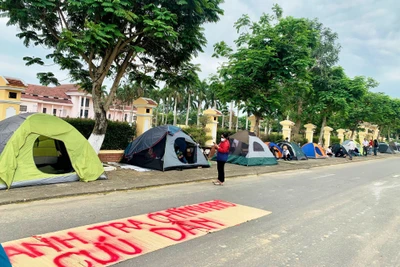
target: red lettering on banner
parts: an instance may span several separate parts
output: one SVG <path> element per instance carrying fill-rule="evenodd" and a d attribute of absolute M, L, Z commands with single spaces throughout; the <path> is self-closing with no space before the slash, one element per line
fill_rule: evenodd
<path fill-rule="evenodd" d="M 49 237 L 52 239 L 56 241 L 67 248 L 73 248 L 75 247 L 68 242 L 74 241 L 78 241 L 83 244 L 88 244 L 88 242 L 83 239 L 76 234 L 72 232 L 67 232 L 67 235 L 72 238 L 62 238 L 55 236 Z"/>
<path fill-rule="evenodd" d="M 112 237 L 116 237 L 117 236 L 104 229 L 105 228 L 110 227 L 110 225 L 97 225 L 89 228 L 86 229 L 89 230 L 98 230 L 105 234 L 107 234 L 107 235 Z"/>
<path fill-rule="evenodd" d="M 186 238 L 186 234 L 182 231 L 178 229 L 169 227 L 161 227 L 157 228 L 151 228 L 149 231 L 159 235 L 165 237 L 174 241 L 180 241 Z M 173 235 L 174 233 L 179 235 L 179 237 L 177 237 Z"/>
<path fill-rule="evenodd" d="M 134 229 L 138 229 L 139 230 L 144 228 L 140 225 L 146 225 L 151 226 L 153 227 L 157 225 L 152 224 L 139 221 L 138 220 L 128 219 L 127 221 L 135 227 Z"/>
<path fill-rule="evenodd" d="M 189 217 L 195 216 L 198 214 L 192 211 L 187 211 L 183 209 L 177 208 L 171 208 L 173 209 L 169 209 L 165 212 L 169 212 L 168 213 L 176 215 L 177 214 L 181 217 L 183 216 L 184 218 Z"/>
<path fill-rule="evenodd" d="M 45 252 L 39 251 L 36 247 L 46 248 L 50 248 L 56 251 L 56 252 L 60 252 L 61 250 L 61 249 L 46 238 L 41 238 L 38 240 L 42 243 L 32 243 L 22 242 L 21 245 L 22 246 L 31 252 L 38 256 L 46 255 L 45 254 Z"/>
<path fill-rule="evenodd" d="M 223 224 L 209 219 L 201 218 L 197 218 L 199 219 L 194 219 L 190 220 L 190 222 L 207 227 L 212 229 L 216 229 L 219 227 L 215 227 L 209 224 L 209 223 L 214 224 L 221 226 L 226 226 Z"/>
<path fill-rule="evenodd" d="M 212 210 L 202 207 L 195 205 L 190 205 L 192 206 L 186 206 L 179 209 L 185 210 L 192 211 L 199 213 L 206 213 L 212 211 Z"/>
<path fill-rule="evenodd" d="M 5 246 L 4 249 L 9 259 L 11 260 L 11 257 L 14 257 L 20 255 L 25 255 L 31 258 L 35 258 L 40 256 L 41 255 L 37 255 L 31 251 L 30 251 L 25 248 L 21 248 L 13 246 Z"/>
<path fill-rule="evenodd" d="M 179 220 L 180 219 L 175 217 L 171 214 L 167 213 L 155 212 L 157 213 L 150 213 L 146 216 L 150 219 L 159 222 L 164 223 L 168 223 Z"/>
<path fill-rule="evenodd" d="M 70 257 L 74 255 L 78 256 L 82 256 L 89 259 L 85 259 L 84 262 L 86 262 L 88 267 L 94 266 L 93 262 L 101 265 L 105 265 L 114 263 L 118 262 L 121 258 L 121 253 L 127 255 L 136 255 L 142 253 L 142 249 L 136 245 L 131 242 L 121 238 L 117 240 L 124 244 L 125 247 L 117 246 L 115 242 L 111 243 L 106 242 L 106 237 L 102 236 L 98 237 L 98 242 L 95 242 L 94 245 L 97 250 L 90 252 L 86 250 L 81 250 L 77 252 L 68 252 L 58 256 L 53 260 L 54 264 L 59 267 L 68 267 L 68 265 L 64 265 L 63 260 Z M 92 253 L 100 254 L 97 252 L 104 252 L 105 258 L 99 258 L 99 256 L 93 256 Z M 129 251 L 125 248 L 123 248 L 128 246 L 134 250 Z"/>

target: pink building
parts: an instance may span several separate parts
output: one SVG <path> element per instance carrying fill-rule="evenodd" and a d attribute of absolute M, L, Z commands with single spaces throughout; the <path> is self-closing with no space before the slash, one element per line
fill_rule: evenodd
<path fill-rule="evenodd" d="M 49 87 L 29 84 L 27 89 L 21 93 L 20 113 L 33 112 L 39 112 L 54 115 L 59 117 L 82 118 L 87 118 L 94 119 L 93 101 L 91 95 L 79 89 L 78 85 L 71 84 L 67 84 L 54 87 Z M 107 113 L 107 119 L 114 121 L 122 121 L 131 122 L 135 120 L 136 109 L 130 105 L 123 105 L 116 103 L 112 105 Z"/>

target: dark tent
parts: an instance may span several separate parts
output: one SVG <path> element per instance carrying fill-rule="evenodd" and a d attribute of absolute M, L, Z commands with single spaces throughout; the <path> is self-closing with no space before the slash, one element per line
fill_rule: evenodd
<path fill-rule="evenodd" d="M 395 153 L 393 149 L 386 143 L 379 143 L 379 146 L 378 151 L 381 153 L 393 154 Z"/>
<path fill-rule="evenodd" d="M 278 145 L 283 149 L 284 146 L 287 146 L 293 160 L 305 160 L 309 159 L 307 157 L 301 149 L 296 143 L 292 142 L 280 141 L 282 142 L 278 142 Z"/>
<path fill-rule="evenodd" d="M 347 150 L 341 145 L 339 144 L 335 144 L 333 145 L 332 146 L 332 150 L 333 154 L 336 154 L 340 149 L 341 147 L 345 155 L 349 155 L 348 154 Z"/>
<path fill-rule="evenodd" d="M 125 150 L 122 162 L 133 165 L 151 169 L 162 170 L 203 167 L 209 167 L 209 164 L 200 147 L 193 139 L 178 127 L 170 125 L 165 125 L 150 129 L 137 138 L 132 142 L 128 146 Z"/>

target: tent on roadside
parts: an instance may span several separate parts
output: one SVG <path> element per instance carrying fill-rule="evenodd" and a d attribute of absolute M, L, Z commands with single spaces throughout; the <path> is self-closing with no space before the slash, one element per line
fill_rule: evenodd
<path fill-rule="evenodd" d="M 282 158 L 282 149 L 276 144 L 272 142 L 265 142 L 265 143 L 269 148 L 271 152 L 275 157 L 275 158 L 279 159 Z"/>
<path fill-rule="evenodd" d="M 379 146 L 378 151 L 381 153 L 391 154 L 395 154 L 395 152 L 391 147 L 389 144 L 381 142 L 380 144 L 379 142 Z"/>
<path fill-rule="evenodd" d="M 203 167 L 208 167 L 210 166 L 199 145 L 187 134 L 180 128 L 172 125 L 163 125 L 151 129 L 145 132 L 128 145 L 124 152 L 123 161 L 125 163 L 146 168 L 164 171 L 172 169 L 177 169 Z"/>
<path fill-rule="evenodd" d="M 391 141 L 393 142 L 389 142 L 389 145 L 392 150 L 396 153 L 399 152 L 399 147 L 398 143 Z"/>
<path fill-rule="evenodd" d="M 363 153 L 363 148 L 358 142 L 353 140 L 354 143 L 360 154 L 361 156 Z M 345 140 L 342 144 L 342 145 L 346 150 L 348 153 L 349 149 L 349 144 L 350 140 Z"/>
<path fill-rule="evenodd" d="M 333 154 L 336 154 L 340 149 L 341 147 L 342 149 L 344 154 L 347 155 L 348 155 L 348 153 L 346 149 L 347 148 L 345 148 L 341 145 L 337 143 L 332 145 L 332 150 Z"/>
<path fill-rule="evenodd" d="M 0 122 L 0 189 L 25 186 L 49 184 L 67 182 L 80 180 L 86 182 L 98 179 L 104 172 L 104 168 L 97 155 L 85 137 L 80 134 L 72 125 L 57 117 L 39 113 L 24 113 L 6 119 Z"/>
<path fill-rule="evenodd" d="M 229 163 L 247 166 L 272 165 L 277 164 L 277 160 L 271 152 L 268 146 L 252 132 L 246 131 L 240 131 L 235 134 L 229 137 L 230 141 L 230 151 L 228 159 L 227 163 Z"/>
<path fill-rule="evenodd" d="M 328 157 L 326 154 L 325 150 L 319 145 L 315 143 L 308 143 L 304 145 L 303 145 L 301 149 L 308 158 L 319 159 L 324 159 Z"/>
<path fill-rule="evenodd" d="M 297 144 L 293 142 L 282 141 L 278 143 L 282 150 L 284 146 L 287 146 L 293 160 L 307 160 L 308 158 Z"/>

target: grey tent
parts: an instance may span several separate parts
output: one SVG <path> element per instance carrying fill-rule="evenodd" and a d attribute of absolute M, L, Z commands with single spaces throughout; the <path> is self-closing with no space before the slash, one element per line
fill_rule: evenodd
<path fill-rule="evenodd" d="M 394 142 L 389 142 L 389 145 L 392 150 L 396 153 L 399 152 L 399 148 L 398 143 Z"/>
<path fill-rule="evenodd" d="M 379 143 L 379 147 L 378 150 L 380 153 L 395 154 L 395 151 L 386 143 Z"/>
<path fill-rule="evenodd" d="M 166 125 L 153 128 L 145 132 L 128 145 L 125 150 L 122 162 L 141 167 L 158 170 L 163 170 L 190 168 L 203 167 L 208 167 L 210 166 L 199 145 L 187 134 L 178 127 L 170 125 Z"/>
<path fill-rule="evenodd" d="M 230 141 L 230 151 L 229 156 L 227 162 L 230 163 L 247 166 L 272 165 L 278 164 L 275 156 L 271 152 L 268 146 L 252 132 L 246 131 L 240 131 L 235 134 L 229 137 Z"/>

